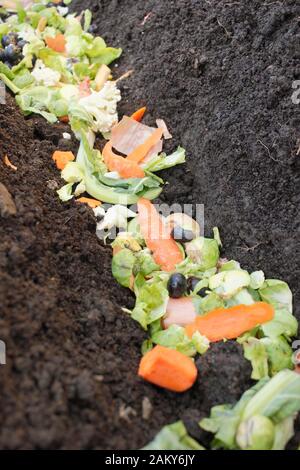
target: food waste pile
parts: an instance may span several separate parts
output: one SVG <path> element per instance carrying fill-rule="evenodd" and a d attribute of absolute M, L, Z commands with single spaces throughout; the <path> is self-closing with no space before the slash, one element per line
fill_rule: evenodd
<path fill-rule="evenodd" d="M 69 2 L 56 4 L 30 2 L 14 11 L 10 4 L 1 10 L 0 37 L 0 78 L 12 93 L 21 112 L 31 119 L 22 123 L 21 132 L 29 134 L 28 148 L 33 151 L 37 140 L 47 145 L 39 151 L 48 156 L 48 165 L 61 171 L 61 179 L 48 179 L 46 185 L 53 192 L 46 198 L 62 213 L 63 205 L 58 209 L 58 199 L 69 207 L 70 217 L 63 226 L 75 218 L 82 237 L 88 236 L 87 247 L 79 246 L 88 253 L 78 255 L 88 271 L 91 260 L 92 244 L 96 243 L 99 259 L 105 252 L 105 262 L 100 262 L 108 287 L 112 275 L 119 284 L 112 304 L 109 295 L 103 299 L 97 290 L 99 266 L 91 264 L 92 282 L 86 288 L 94 299 L 88 309 L 88 317 L 73 328 L 76 309 L 66 312 L 54 290 L 62 288 L 62 278 L 51 277 L 53 289 L 48 308 L 51 312 L 57 305 L 66 325 L 73 324 L 69 336 L 67 327 L 64 335 L 71 351 L 75 346 L 76 329 L 79 337 L 91 328 L 95 336 L 101 322 L 110 324 L 110 344 L 114 336 L 120 334 L 120 322 L 132 321 L 128 335 L 136 344 L 133 363 L 140 353 L 139 364 L 126 372 L 141 388 L 142 419 L 147 423 L 154 405 L 147 395 L 153 393 L 154 401 L 180 403 L 181 412 L 172 418 L 171 409 L 161 421 L 162 429 L 145 449 L 284 449 L 294 434 L 294 421 L 300 408 L 300 376 L 297 372 L 297 359 L 292 342 L 297 335 L 298 324 L 293 312 L 292 293 L 286 281 L 267 276 L 262 269 L 244 269 L 238 261 L 226 256 L 219 230 L 215 225 L 210 236 L 204 236 L 202 222 L 182 212 L 164 214 L 156 200 L 163 197 L 166 170 L 186 162 L 186 152 L 169 128 L 169 123 L 152 111 L 155 118 L 146 126 L 147 102 L 139 107 L 131 106 L 131 112 L 120 117 L 117 107 L 134 71 L 127 70 L 115 77 L 116 67 L 108 67 L 122 56 L 122 48 L 108 46 L 101 36 L 95 36 L 91 10 L 71 14 Z M 56 380 L 55 363 L 50 361 L 43 381 L 38 370 L 36 377 L 46 394 L 62 394 L 63 411 L 68 403 L 72 403 L 86 421 L 83 438 L 70 434 L 66 446 L 93 447 L 131 447 L 131 445 L 107 440 L 104 445 L 92 424 L 105 398 L 100 398 L 96 410 L 94 405 L 103 383 L 127 354 L 125 337 L 117 346 L 106 347 L 94 371 L 81 364 L 81 352 L 74 370 L 70 367 L 66 384 Z M 208 373 L 216 374 L 216 365 L 210 367 L 210 360 L 234 353 L 240 362 L 243 355 L 243 381 L 248 384 L 228 404 L 219 399 L 205 410 L 194 389 L 205 390 L 201 376 L 201 366 Z M 123 393 L 124 384 L 114 392 L 119 406 L 114 425 L 118 428 L 123 420 L 132 429 L 137 416 L 135 407 L 125 402 L 128 391 Z M 46 428 L 41 438 L 35 408 L 31 423 L 33 447 L 60 447 L 55 436 L 59 417 L 47 434 Z M 1 186 L 1 214 L 7 221 L 8 233 L 12 232 L 22 190 L 16 205 L 7 187 Z M 41 331 L 47 334 L 54 318 L 38 320 L 34 336 L 38 336 L 31 359 L 38 357 Z M 4 440 L 4 447 L 23 447 L 22 411 L 16 422 L 9 425 L 12 434 L 16 425 L 21 427 L 10 443 Z M 29 221 L 30 229 L 24 230 L 24 250 L 32 251 L 39 226 Z M 69 228 L 58 228 L 52 247 L 56 255 L 69 249 L 60 239 Z M 5 315 L 2 321 L 5 335 L 25 340 L 22 328 L 10 329 Z M 18 167 L 6 152 L 2 159 L 6 171 L 18 175 Z M 96 335 L 94 343 L 88 344 L 87 358 L 98 352 Z M 28 270 L 26 280 L 39 286 L 42 281 Z M 7 270 L 13 276 L 14 263 L 5 262 Z M 116 304 L 123 309 L 109 321 Z M 80 271 L 77 257 L 70 272 Z M 64 291 L 69 289 L 69 277 L 65 274 Z M 7 384 L 13 383 L 8 370 L 4 379 Z M 74 304 L 81 288 L 75 286 Z M 7 296 L 6 308 L 11 309 L 11 299 Z M 10 129 L 4 125 L 4 133 L 10 136 Z M 68 262 L 60 268 L 68 273 Z M 109 367 L 109 356 L 113 354 L 113 364 Z M 230 364 L 227 368 L 230 381 L 231 368 Z M 16 260 L 22 264 L 20 252 Z M 44 347 L 40 351 L 42 364 Z M 25 308 L 23 321 L 27 324 Z M 17 368 L 14 361 L 10 370 Z M 191 420 L 191 409 L 196 410 Z"/>

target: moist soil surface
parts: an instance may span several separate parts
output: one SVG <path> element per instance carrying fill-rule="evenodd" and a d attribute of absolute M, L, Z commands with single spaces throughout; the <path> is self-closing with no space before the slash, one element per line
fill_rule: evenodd
<path fill-rule="evenodd" d="M 0 180 L 10 192 L 16 204 L 17 215 L 1 217 L 0 232 L 0 338 L 7 343 L 7 364 L 0 367 L 0 447 L 6 449 L 96 448 L 105 449 L 133 449 L 142 447 L 164 425 L 183 417 L 193 437 L 201 437 L 196 423 L 215 404 L 235 401 L 251 384 L 249 363 L 244 359 L 240 346 L 233 342 L 215 344 L 207 354 L 197 360 L 199 377 L 194 387 L 184 394 L 174 394 L 145 383 L 136 375 L 144 333 L 119 307 L 133 307 L 134 300 L 130 292 L 118 286 L 110 274 L 111 252 L 95 237 L 95 218 L 91 210 L 72 201 L 62 205 L 54 191 L 63 183 L 50 157 L 57 147 L 76 151 L 78 143 L 61 141 L 66 124 L 50 125 L 38 117 L 24 118 L 16 107 L 13 98 L 7 94 L 7 103 L 0 106 Z M 110 44 L 124 48 L 124 54 L 113 69 L 115 77 L 133 68 L 133 75 L 120 83 L 123 99 L 119 108 L 121 116 L 145 104 L 149 107 L 146 122 L 152 125 L 157 117 L 166 119 L 174 138 L 168 145 L 170 150 L 180 143 L 187 149 L 187 164 L 164 173 L 163 177 L 168 181 L 160 200 L 169 203 L 201 203 L 205 205 L 205 232 L 209 237 L 213 226 L 219 226 L 224 245 L 223 256 L 238 259 L 246 269 L 262 269 L 270 278 L 281 278 L 288 282 L 295 295 L 295 305 L 299 304 L 299 166 L 299 107 L 291 101 L 293 81 L 300 78 L 299 24 L 300 6 L 298 1 L 283 2 L 179 0 L 164 2 L 157 0 L 139 2 L 132 0 L 80 1 L 73 2 L 73 10 L 89 7 L 93 11 L 97 33 L 102 35 Z M 16 167 L 16 171 L 4 165 L 1 160 L 6 153 Z M 300 441 L 299 432 L 293 442 Z"/>

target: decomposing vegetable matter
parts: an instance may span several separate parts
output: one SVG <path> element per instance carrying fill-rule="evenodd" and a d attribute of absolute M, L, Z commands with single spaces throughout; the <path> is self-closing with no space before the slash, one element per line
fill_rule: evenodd
<path fill-rule="evenodd" d="M 211 443 L 211 449 L 248 450 L 283 450 L 294 433 L 294 422 L 296 413 L 300 410 L 300 375 L 290 370 L 283 370 L 272 378 L 264 378 L 244 393 L 240 399 L 235 405 L 229 404 L 214 406 L 211 410 L 210 417 L 201 420 L 199 426 L 213 436 Z M 158 434 L 152 442 L 147 445 L 144 449 L 171 450 L 181 442 L 181 435 L 186 449 L 194 450 L 196 445 L 203 449 L 200 443 L 195 442 L 188 434 L 182 422 L 178 422 L 164 427 Z"/>
<path fill-rule="evenodd" d="M 0 78 L 16 96 L 16 100 L 24 114 L 39 113 L 52 124 L 58 120 L 69 124 L 80 144 L 76 159 L 72 152 L 56 150 L 52 157 L 66 184 L 57 192 L 62 201 L 75 200 L 92 208 L 97 219 L 97 235 L 106 239 L 113 227 L 120 231 L 113 243 L 112 273 L 119 284 L 132 290 L 137 298 L 132 311 L 124 309 L 149 334 L 142 346 L 142 357 L 138 372 L 140 377 L 157 386 L 176 392 L 184 392 L 194 385 L 198 372 L 193 358 L 198 354 L 209 354 L 210 342 L 235 339 L 242 345 L 245 357 L 252 364 L 252 378 L 259 382 L 244 394 L 236 405 L 219 405 L 212 408 L 210 417 L 201 421 L 200 427 L 215 435 L 211 448 L 240 449 L 283 449 L 292 435 L 295 414 L 300 408 L 300 376 L 293 372 L 291 340 L 297 334 L 298 324 L 292 312 L 292 294 L 287 284 L 281 280 L 265 279 L 263 271 L 247 272 L 234 260 L 220 259 L 221 240 L 218 228 L 213 228 L 213 238 L 204 237 L 198 222 L 186 214 L 176 213 L 163 217 L 151 201 L 160 195 L 164 181 L 155 173 L 185 161 L 185 150 L 180 147 L 169 156 L 162 152 L 164 140 L 172 138 L 164 120 L 157 119 L 155 128 L 141 123 L 147 107 L 140 108 L 131 115 L 118 120 L 117 105 L 122 97 L 108 65 L 120 56 L 121 50 L 107 46 L 103 39 L 90 34 L 91 12 L 87 9 L 79 17 L 68 12 L 67 1 L 57 9 L 57 2 L 30 2 L 30 8 L 18 7 L 16 13 L 10 12 L 0 24 Z M 189 437 L 183 423 L 179 421 L 163 429 L 146 449 L 203 449 L 201 445 Z M 96 133 L 100 133 L 108 142 L 103 146 L 95 146 Z M 137 213 L 126 206 L 137 203 Z"/>

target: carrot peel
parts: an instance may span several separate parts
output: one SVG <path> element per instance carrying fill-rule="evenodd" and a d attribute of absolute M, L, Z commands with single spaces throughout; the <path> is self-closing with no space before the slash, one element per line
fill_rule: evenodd
<path fill-rule="evenodd" d="M 52 158 L 55 162 L 58 169 L 63 170 L 67 164 L 68 163 L 75 160 L 75 158 L 74 154 L 70 151 L 55 151 L 53 154 Z"/>
<path fill-rule="evenodd" d="M 101 201 L 92 198 L 82 197 L 75 200 L 77 201 L 75 202 L 87 204 L 89 207 L 94 208 L 95 208 L 101 205 Z"/>
<path fill-rule="evenodd" d="M 269 304 L 265 302 L 257 302 L 250 305 L 239 305 L 225 309 L 221 308 L 213 310 L 202 316 L 198 316 L 195 321 L 186 327 L 186 333 L 190 338 L 197 331 L 208 338 L 211 342 L 216 342 L 225 339 L 233 339 L 238 337 L 242 334 L 253 329 L 257 326 L 272 320 L 274 316 L 274 308 Z"/>
<path fill-rule="evenodd" d="M 140 168 L 136 162 L 130 161 L 127 159 L 114 153 L 112 150 L 112 144 L 109 140 L 105 146 L 102 152 L 103 157 L 106 165 L 110 171 L 117 171 L 122 178 L 143 178 L 145 175 L 144 171 Z"/>
<path fill-rule="evenodd" d="M 145 142 L 138 146 L 127 156 L 127 160 L 129 160 L 138 163 L 142 161 L 146 156 L 153 146 L 159 142 L 161 138 L 163 133 L 162 129 L 158 128 L 147 138 Z"/>
<path fill-rule="evenodd" d="M 197 377 L 197 369 L 192 359 L 175 350 L 158 345 L 144 355 L 140 362 L 138 373 L 139 376 L 151 383 L 175 392 L 183 392 L 192 387 Z"/>
<path fill-rule="evenodd" d="M 47 37 L 44 39 L 48 47 L 55 51 L 59 53 L 63 53 L 65 52 L 66 40 L 63 34 L 59 33 L 53 38 L 51 37 Z"/>
<path fill-rule="evenodd" d="M 174 239 L 170 235 L 159 214 L 152 203 L 148 199 L 141 198 L 138 202 L 138 218 L 142 234 L 145 240 L 147 246 L 153 253 L 153 257 L 156 263 L 160 265 L 163 270 L 167 271 L 171 271 L 175 269 L 176 265 L 183 261 L 183 257 L 182 253 Z"/>
<path fill-rule="evenodd" d="M 141 107 L 141 108 L 134 112 L 131 116 L 131 118 L 139 122 L 141 121 L 147 109 L 146 107 Z"/>

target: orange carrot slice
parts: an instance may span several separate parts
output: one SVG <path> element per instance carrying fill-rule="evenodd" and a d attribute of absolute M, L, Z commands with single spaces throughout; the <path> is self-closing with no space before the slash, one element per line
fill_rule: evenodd
<path fill-rule="evenodd" d="M 186 327 L 186 333 L 190 338 L 197 330 L 212 342 L 216 342 L 225 339 L 233 339 L 261 324 L 265 323 L 273 319 L 274 315 L 274 309 L 270 304 L 263 302 L 257 302 L 251 305 L 239 305 L 226 309 L 220 308 L 212 311 L 203 316 L 198 316 L 195 321 Z"/>
<path fill-rule="evenodd" d="M 67 115 L 63 116 L 61 116 L 59 117 L 59 121 L 65 123 L 69 123 L 69 116 Z"/>
<path fill-rule="evenodd" d="M 109 140 L 105 146 L 102 153 L 104 160 L 106 165 L 110 171 L 117 171 L 122 178 L 143 178 L 145 175 L 144 171 L 138 166 L 138 164 L 114 153 L 112 150 L 112 144 Z"/>
<path fill-rule="evenodd" d="M 54 38 L 52 37 L 45 37 L 44 39 L 48 47 L 55 51 L 59 53 L 63 53 L 65 52 L 66 40 L 63 34 L 59 33 Z"/>
<path fill-rule="evenodd" d="M 87 204 L 89 207 L 94 208 L 95 208 L 101 205 L 101 202 L 98 200 L 90 198 L 85 197 L 81 197 L 81 198 L 76 199 L 76 202 Z"/>
<path fill-rule="evenodd" d="M 142 198 L 138 200 L 138 218 L 142 234 L 145 240 L 147 247 L 152 251 L 155 262 L 160 265 L 163 270 L 168 271 L 174 270 L 177 264 L 183 261 L 183 255 L 180 249 L 173 238 L 172 239 L 166 227 L 154 206 L 149 200 Z"/>
<path fill-rule="evenodd" d="M 75 158 L 74 154 L 70 151 L 55 151 L 53 154 L 52 158 L 55 162 L 58 169 L 63 170 L 67 164 L 68 163 L 75 160 Z"/>
<path fill-rule="evenodd" d="M 197 369 L 192 359 L 175 350 L 169 349 L 163 346 L 157 345 L 142 358 L 139 366 L 138 375 L 149 382 L 172 391 L 179 392 L 183 392 L 192 387 L 197 377 Z"/>
<path fill-rule="evenodd" d="M 141 121 L 147 109 L 146 107 L 141 107 L 141 108 L 134 112 L 131 116 L 131 118 L 139 122 Z"/>
<path fill-rule="evenodd" d="M 162 129 L 158 128 L 147 138 L 145 142 L 137 147 L 127 156 L 127 160 L 129 160 L 138 163 L 142 161 L 146 156 L 153 146 L 159 142 L 161 138 L 163 133 Z"/>

